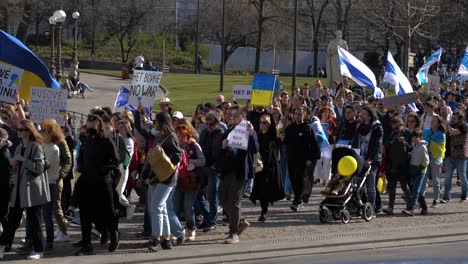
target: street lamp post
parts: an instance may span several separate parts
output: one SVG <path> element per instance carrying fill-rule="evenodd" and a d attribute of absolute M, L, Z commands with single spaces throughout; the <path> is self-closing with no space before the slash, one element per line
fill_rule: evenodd
<path fill-rule="evenodd" d="M 75 23 L 74 28 L 73 50 L 72 58 L 73 62 L 72 63 L 74 67 L 72 67 L 74 68 L 69 70 L 72 70 L 77 69 L 79 61 L 78 62 L 77 47 L 78 29 L 78 20 L 80 16 L 80 13 L 78 12 L 73 12 L 72 17 L 73 18 Z"/>
<path fill-rule="evenodd" d="M 297 42 L 297 37 L 298 17 L 298 0 L 295 0 L 294 13 L 294 25 L 293 44 L 293 56 L 292 75 L 292 91 L 295 89 L 296 85 L 296 62 Z"/>
<path fill-rule="evenodd" d="M 55 21 L 55 17 L 51 16 L 49 19 L 49 23 L 51 28 L 50 40 L 51 38 L 50 51 L 51 51 L 50 58 L 50 72 L 52 76 L 55 76 L 55 26 L 56 22 Z"/>
<path fill-rule="evenodd" d="M 63 23 L 66 19 L 66 13 L 62 10 L 59 10 L 55 11 L 53 16 L 54 16 L 56 21 L 57 27 L 57 57 L 56 72 L 55 77 L 59 82 L 62 76 L 61 73 L 62 73 L 61 69 L 62 67 L 61 56 L 61 52 L 62 32 L 62 25 Z"/>
<path fill-rule="evenodd" d="M 195 74 L 199 74 L 200 73 L 199 66 L 200 62 L 199 61 L 199 55 L 198 57 L 199 49 L 199 22 L 200 4 L 200 0 L 197 0 L 197 8 L 196 23 L 196 27 L 195 46 Z"/>
<path fill-rule="evenodd" d="M 220 71 L 221 69 L 220 76 L 220 92 L 223 92 L 224 84 L 224 64 L 225 56 L 224 52 L 225 48 L 225 0 L 223 0 L 222 3 L 222 28 L 221 55 L 221 62 Z"/>

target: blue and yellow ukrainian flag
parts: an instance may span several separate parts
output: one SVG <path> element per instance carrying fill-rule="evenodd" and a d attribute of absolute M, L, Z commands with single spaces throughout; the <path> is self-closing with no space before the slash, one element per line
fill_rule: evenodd
<path fill-rule="evenodd" d="M 276 84 L 276 76 L 273 74 L 255 74 L 252 83 L 251 104 L 255 106 L 269 106 L 271 105 L 274 93 L 274 89 Z"/>
<path fill-rule="evenodd" d="M 55 80 L 44 63 L 28 48 L 19 40 L 13 36 L 1 30 L 0 31 L 0 65 L 5 65 L 23 69 L 22 80 L 16 79 L 13 81 L 20 83 L 19 92 L 21 98 L 27 101 L 30 101 L 30 87 L 45 87 L 57 89 L 61 88 L 60 83 Z"/>
<path fill-rule="evenodd" d="M 431 128 L 426 128 L 423 132 L 423 136 L 424 140 L 428 142 L 432 158 L 439 158 L 444 159 L 445 157 L 446 145 L 446 136 L 442 131 L 438 130 L 434 131 L 433 132 Z"/>

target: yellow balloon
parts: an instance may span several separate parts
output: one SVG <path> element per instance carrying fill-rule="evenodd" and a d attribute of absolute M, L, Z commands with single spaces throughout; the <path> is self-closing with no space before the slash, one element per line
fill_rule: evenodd
<path fill-rule="evenodd" d="M 338 165 L 338 172 L 341 176 L 348 177 L 352 176 L 356 171 L 358 166 L 357 162 L 355 158 L 351 156 L 345 156 L 339 160 Z"/>

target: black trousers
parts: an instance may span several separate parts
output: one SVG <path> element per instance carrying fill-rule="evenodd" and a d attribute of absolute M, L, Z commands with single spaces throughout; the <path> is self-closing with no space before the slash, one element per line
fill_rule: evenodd
<path fill-rule="evenodd" d="M 89 245 L 91 242 L 91 238 L 92 224 L 94 223 L 98 231 L 103 234 L 109 234 L 111 238 L 116 235 L 118 228 L 118 218 L 114 204 L 114 188 L 112 178 L 101 180 L 101 179 L 91 182 L 83 181 L 79 178 L 77 185 L 79 185 L 78 191 L 80 192 L 78 201 L 80 212 L 80 216 L 82 239 L 85 245 Z"/>
<path fill-rule="evenodd" d="M 305 177 L 304 187 L 302 195 L 302 200 L 307 203 L 311 195 L 313 187 L 314 181 L 314 171 L 317 161 L 318 160 L 312 160 L 312 164 L 310 166 L 306 166 L 305 171 L 304 173 Z"/>
<path fill-rule="evenodd" d="M 27 222 L 30 227 L 30 233 L 32 241 L 33 250 L 36 252 L 43 252 L 43 242 L 44 238 L 43 236 L 41 220 L 42 216 L 42 208 L 39 204 L 39 206 L 30 207 L 28 208 L 10 207 L 10 209 L 3 232 L 0 237 L 0 244 L 11 248 L 15 235 L 16 231 L 20 225 L 24 210 L 26 210 L 26 216 Z"/>
<path fill-rule="evenodd" d="M 400 182 L 401 188 L 404 194 L 405 199 L 408 207 L 408 202 L 410 201 L 411 197 L 411 193 L 409 189 L 409 183 L 407 179 L 407 176 L 405 172 L 399 172 L 395 173 L 393 172 L 389 172 L 387 178 L 388 184 L 387 186 L 389 194 L 389 207 L 393 209 L 396 197 L 396 186 L 398 181 Z"/>
<path fill-rule="evenodd" d="M 305 168 L 306 168 L 305 164 L 300 165 L 296 164 L 289 163 L 288 166 L 288 170 L 291 183 L 294 195 L 293 205 L 297 205 L 302 203 L 301 199 L 304 190 L 305 180 Z"/>

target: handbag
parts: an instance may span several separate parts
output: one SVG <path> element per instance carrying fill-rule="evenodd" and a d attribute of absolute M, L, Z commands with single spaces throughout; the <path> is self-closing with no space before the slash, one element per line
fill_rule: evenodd
<path fill-rule="evenodd" d="M 177 166 L 172 163 L 170 159 L 166 154 L 161 145 L 172 135 L 168 135 L 161 143 L 159 143 L 155 146 L 147 153 L 146 160 L 147 165 L 151 168 L 152 174 L 150 175 L 144 175 L 148 178 L 145 179 L 147 184 L 157 181 L 162 182 L 166 181 L 176 170 Z"/>
<path fill-rule="evenodd" d="M 255 173 L 259 173 L 259 172 L 263 171 L 263 167 L 264 167 L 261 157 L 260 153 L 256 153 L 254 154 L 255 164 Z"/>

